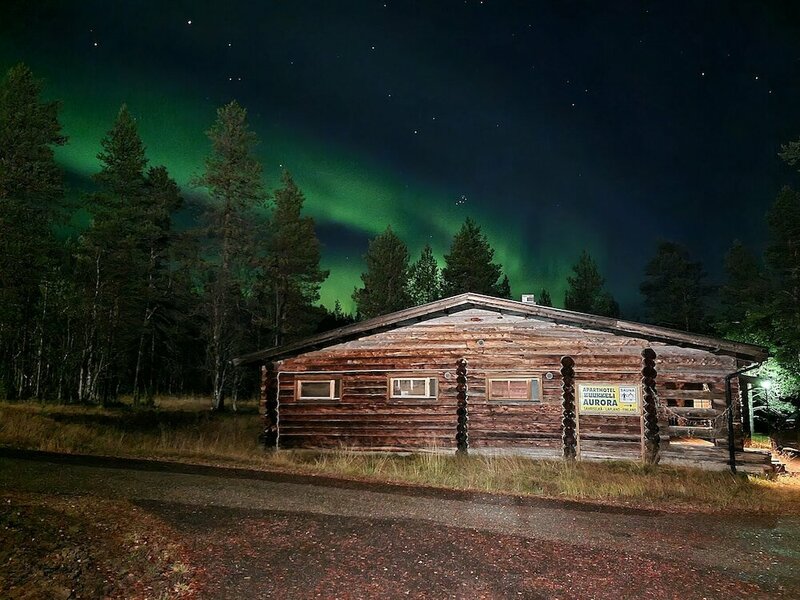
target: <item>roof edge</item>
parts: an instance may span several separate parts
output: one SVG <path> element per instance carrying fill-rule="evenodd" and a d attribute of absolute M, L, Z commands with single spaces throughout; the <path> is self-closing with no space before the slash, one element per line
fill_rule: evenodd
<path fill-rule="evenodd" d="M 578 326 L 619 335 L 651 340 L 678 346 L 689 347 L 758 362 L 763 362 L 768 356 L 767 348 L 760 346 L 646 324 L 587 314 L 563 309 L 530 304 L 473 293 L 465 293 L 356 323 L 318 334 L 297 342 L 246 354 L 233 359 L 232 363 L 236 366 L 269 359 L 277 360 L 320 349 L 361 337 L 425 321 L 471 308 L 481 308 L 508 314 L 538 318 L 560 324 Z"/>

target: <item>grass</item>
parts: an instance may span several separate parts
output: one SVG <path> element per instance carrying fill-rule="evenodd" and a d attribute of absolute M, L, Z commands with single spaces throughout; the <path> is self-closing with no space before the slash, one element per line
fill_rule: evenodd
<path fill-rule="evenodd" d="M 631 462 L 587 462 L 539 461 L 513 456 L 479 456 L 457 457 L 450 454 L 425 453 L 400 455 L 355 452 L 350 450 L 265 452 L 257 442 L 261 424 L 254 401 L 240 404 L 238 413 L 214 414 L 208 411 L 208 400 L 197 398 L 158 398 L 155 409 L 134 409 L 127 405 L 109 409 L 29 403 L 19 404 L 0 402 L 0 446 L 50 451 L 172 460 L 416 484 L 466 490 L 507 493 L 660 508 L 670 510 L 753 511 L 772 513 L 800 513 L 800 479 L 783 477 L 776 479 L 664 466 L 653 467 Z"/>
<path fill-rule="evenodd" d="M 770 450 L 772 449 L 772 443 L 771 439 L 768 435 L 757 433 L 753 433 L 750 439 L 746 441 L 746 445 L 751 448 Z"/>

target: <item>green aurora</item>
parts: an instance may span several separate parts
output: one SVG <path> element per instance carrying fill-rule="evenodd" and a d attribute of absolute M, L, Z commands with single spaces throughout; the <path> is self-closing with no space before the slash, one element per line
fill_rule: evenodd
<path fill-rule="evenodd" d="M 589 244 L 589 228 L 576 221 L 563 228 L 536 223 L 529 229 L 503 204 L 495 211 L 479 210 L 474 202 L 458 203 L 459 194 L 442 186 L 402 176 L 356 149 L 272 122 L 259 110 L 258 106 L 247 106 L 252 127 L 261 140 L 258 152 L 264 166 L 264 180 L 268 190 L 276 187 L 282 167 L 290 169 L 307 198 L 306 209 L 321 228 L 330 227 L 349 238 L 344 245 L 323 237 L 323 267 L 331 271 L 321 290 L 321 303 L 331 308 L 338 298 L 344 310 L 353 310 L 351 294 L 360 281 L 367 239 L 383 231 L 389 224 L 407 242 L 413 261 L 427 242 L 431 245 L 441 265 L 453 235 L 468 215 L 479 223 L 495 249 L 497 259 L 510 279 L 514 296 L 547 288 L 558 306 L 562 303 L 568 270 L 582 249 L 587 246 L 602 266 L 605 260 L 599 240 Z M 27 62 L 46 83 L 46 96 L 62 100 L 61 120 L 69 144 L 57 150 L 57 158 L 67 172 L 84 182 L 100 168 L 96 155 L 120 105 L 125 101 L 137 119 L 151 165 L 165 164 L 186 195 L 204 202 L 203 191 L 192 187 L 191 180 L 201 172 L 208 145 L 204 132 L 214 120 L 216 107 L 236 96 L 212 100 L 199 89 L 180 87 L 167 80 L 125 69 L 111 73 L 96 66 L 61 60 L 58 67 L 31 56 L 17 56 L 8 45 L 0 45 L 0 65 L 4 70 L 19 60 Z M 352 248 L 354 239 L 360 241 L 360 248 Z M 569 251 L 552 251 L 565 246 Z"/>
<path fill-rule="evenodd" d="M 369 238 L 391 225 L 405 239 L 414 258 L 427 242 L 441 261 L 466 215 L 480 223 L 511 282 L 514 296 L 547 288 L 561 305 L 570 268 L 584 249 L 592 254 L 626 317 L 639 318 L 642 308 L 638 287 L 647 261 L 662 238 L 684 244 L 704 265 L 713 283 L 719 282 L 724 254 L 736 238 L 758 251 L 767 239 L 763 217 L 777 190 L 797 176 L 776 157 L 781 144 L 798 135 L 798 40 L 795 10 L 744 3 L 734 11 L 725 3 L 612 8 L 594 3 L 546 6 L 535 3 L 459 2 L 204 2 L 5 0 L 0 9 L 0 68 L 24 61 L 47 83 L 46 95 L 63 100 L 62 122 L 71 142 L 57 153 L 76 197 L 96 171 L 98 146 L 123 101 L 137 118 L 152 164 L 165 164 L 192 204 L 205 201 L 201 190 L 190 187 L 209 148 L 204 132 L 214 120 L 216 108 L 234 99 L 248 108 L 252 127 L 259 136 L 266 188 L 276 188 L 282 167 L 289 168 L 307 196 L 307 210 L 316 220 L 330 277 L 322 288 L 322 302 L 330 307 L 337 298 L 349 310 Z M 191 209 L 178 216 L 177 227 L 190 226 Z"/>

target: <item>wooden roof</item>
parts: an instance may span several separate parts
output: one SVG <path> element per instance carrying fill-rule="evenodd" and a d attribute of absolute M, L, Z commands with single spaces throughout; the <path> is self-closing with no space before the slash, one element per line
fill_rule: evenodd
<path fill-rule="evenodd" d="M 628 321 L 493 297 L 474 293 L 465 293 L 352 324 L 313 336 L 297 342 L 251 353 L 234 359 L 233 364 L 240 365 L 263 360 L 279 360 L 389 330 L 411 325 L 446 315 L 474 308 L 484 309 L 504 314 L 522 316 L 557 323 L 678 346 L 698 349 L 758 362 L 765 360 L 768 355 L 766 349 L 759 346 Z"/>

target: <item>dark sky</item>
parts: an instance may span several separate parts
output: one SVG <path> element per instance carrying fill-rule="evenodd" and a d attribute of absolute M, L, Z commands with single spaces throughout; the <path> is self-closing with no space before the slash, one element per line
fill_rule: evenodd
<path fill-rule="evenodd" d="M 560 305 L 568 269 L 585 247 L 596 257 L 622 307 L 635 314 L 643 266 L 660 237 L 682 242 L 717 276 L 724 252 L 737 237 L 759 249 L 765 237 L 764 214 L 781 186 L 797 178 L 776 156 L 780 144 L 800 137 L 800 2 L 502 2 L 498 1 L 276 2 L 38 2 L 6 0 L 0 4 L 0 67 L 23 60 L 48 81 L 47 96 L 64 100 L 62 119 L 70 144 L 57 155 L 74 182 L 96 172 L 99 141 L 124 101 L 138 118 L 151 163 L 165 164 L 190 196 L 200 194 L 188 186 L 209 148 L 203 133 L 214 119 L 216 107 L 235 98 L 247 107 L 260 140 L 267 186 L 274 189 L 282 165 L 290 169 L 307 195 L 307 209 L 317 220 L 331 277 L 322 290 L 327 305 L 338 297 L 346 305 L 358 279 L 367 240 L 391 223 L 416 255 L 428 241 L 440 259 L 467 214 L 481 223 L 509 275 L 515 295 L 548 287 Z"/>

